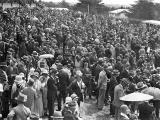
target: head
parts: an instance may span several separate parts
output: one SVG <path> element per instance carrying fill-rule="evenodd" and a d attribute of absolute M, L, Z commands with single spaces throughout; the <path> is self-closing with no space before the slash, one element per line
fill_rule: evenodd
<path fill-rule="evenodd" d="M 126 78 L 122 78 L 124 79 L 121 79 L 120 83 L 123 87 L 124 88 L 128 87 L 129 82 Z"/>
<path fill-rule="evenodd" d="M 121 113 L 125 114 L 127 114 L 125 115 L 130 114 L 130 110 L 127 105 L 122 105 L 120 108 Z"/>

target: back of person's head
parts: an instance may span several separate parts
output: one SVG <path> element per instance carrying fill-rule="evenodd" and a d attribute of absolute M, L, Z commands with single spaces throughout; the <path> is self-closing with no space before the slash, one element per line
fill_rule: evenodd
<path fill-rule="evenodd" d="M 28 86 L 33 86 L 34 84 L 34 80 L 31 78 L 29 78 L 28 82 Z"/>

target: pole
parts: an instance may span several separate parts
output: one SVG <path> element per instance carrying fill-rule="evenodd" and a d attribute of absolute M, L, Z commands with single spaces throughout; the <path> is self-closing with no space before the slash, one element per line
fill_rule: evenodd
<path fill-rule="evenodd" d="M 88 15 L 90 12 L 90 7 L 88 3 Z"/>

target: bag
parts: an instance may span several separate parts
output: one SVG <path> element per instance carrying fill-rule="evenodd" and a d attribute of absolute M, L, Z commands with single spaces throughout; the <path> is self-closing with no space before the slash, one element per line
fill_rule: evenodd
<path fill-rule="evenodd" d="M 156 115 L 154 110 L 151 115 L 151 119 L 149 120 L 158 120 L 157 116 Z"/>

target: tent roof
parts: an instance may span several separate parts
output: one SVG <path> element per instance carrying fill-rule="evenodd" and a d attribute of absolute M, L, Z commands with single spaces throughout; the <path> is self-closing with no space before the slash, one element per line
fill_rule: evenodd
<path fill-rule="evenodd" d="M 141 22 L 146 23 L 156 25 L 160 25 L 160 21 L 154 20 L 146 20 Z"/>
<path fill-rule="evenodd" d="M 130 13 L 131 12 L 127 9 L 118 9 L 116 10 L 110 11 L 109 13 L 117 14 L 122 12 L 126 12 Z"/>

